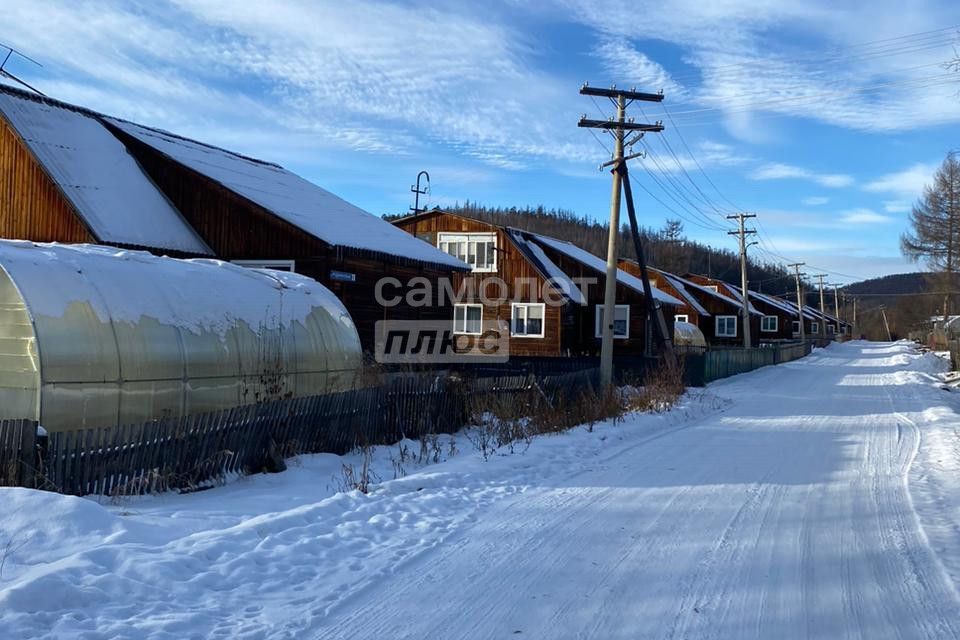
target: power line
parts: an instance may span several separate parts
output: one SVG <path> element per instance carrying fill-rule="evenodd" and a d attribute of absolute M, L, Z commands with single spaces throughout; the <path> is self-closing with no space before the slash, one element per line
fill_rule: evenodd
<path fill-rule="evenodd" d="M 879 53 L 886 53 L 886 55 L 901 55 L 901 49 L 907 49 L 914 45 L 909 42 L 913 40 L 915 44 L 924 44 L 932 46 L 944 46 L 954 40 L 957 36 L 947 33 L 960 31 L 960 25 L 956 25 L 933 30 L 920 32 L 879 40 L 837 48 L 830 52 L 811 53 L 792 57 L 786 61 L 799 62 L 834 62 L 848 60 L 854 60 Z M 746 66 L 763 63 L 752 59 L 745 59 L 737 62 L 711 67 L 711 71 L 715 71 L 734 68 L 741 69 Z M 872 52 L 868 50 L 861 53 L 854 53 L 843 54 L 844 50 L 850 52 L 873 45 L 882 45 Z M 694 72 L 673 76 L 674 79 L 696 79 L 700 74 Z M 907 42 L 894 42 L 903 40 Z"/>
<path fill-rule="evenodd" d="M 832 97 L 842 97 L 894 87 L 922 88 L 954 83 L 960 81 L 954 72 L 946 73 L 906 80 L 889 81 L 842 90 L 838 90 L 809 93 L 803 95 L 750 102 L 740 102 L 724 103 L 722 100 L 719 106 L 679 111 L 674 111 L 673 115 L 687 120 L 692 115 L 708 114 L 721 111 L 725 114 L 755 111 L 763 107 L 782 105 L 794 106 L 807 102 Z M 696 120 L 691 119 L 683 124 L 689 126 L 697 124 Z"/>

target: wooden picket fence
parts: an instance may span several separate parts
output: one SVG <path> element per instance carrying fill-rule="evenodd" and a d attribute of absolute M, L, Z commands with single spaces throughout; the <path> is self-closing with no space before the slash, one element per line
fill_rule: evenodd
<path fill-rule="evenodd" d="M 195 490 L 215 485 L 232 475 L 282 467 L 282 459 L 301 454 L 321 452 L 344 453 L 360 445 L 393 443 L 405 437 L 415 439 L 426 434 L 455 432 L 467 423 L 470 396 L 533 393 L 555 397 L 566 394 L 572 397 L 596 379 L 596 371 L 583 371 L 548 377 L 521 376 L 469 379 L 427 375 L 398 376 L 380 385 L 328 395 L 280 400 L 226 410 L 137 424 L 59 432 L 37 438 L 37 424 L 28 420 L 0 420 L 0 486 L 22 486 L 40 488 L 76 495 L 132 495 L 173 490 Z"/>

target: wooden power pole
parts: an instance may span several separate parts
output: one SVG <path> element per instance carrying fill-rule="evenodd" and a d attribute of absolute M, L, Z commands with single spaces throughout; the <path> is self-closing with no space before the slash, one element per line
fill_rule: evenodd
<path fill-rule="evenodd" d="M 603 129 L 611 133 L 616 141 L 612 160 L 613 170 L 605 284 L 602 320 L 600 374 L 602 386 L 607 387 L 613 383 L 613 350 L 618 252 L 619 220 L 622 182 L 620 172 L 616 169 L 624 160 L 624 140 L 628 132 L 658 132 L 663 130 L 662 124 L 640 124 L 626 118 L 626 108 L 634 101 L 662 102 L 663 94 L 644 93 L 633 90 L 619 90 L 615 87 L 608 89 L 594 88 L 584 83 L 580 90 L 581 95 L 609 98 L 616 105 L 617 113 L 615 120 L 591 120 L 583 116 L 578 123 L 578 127 Z"/>
<path fill-rule="evenodd" d="M 837 330 L 839 333 L 840 329 L 841 318 L 840 315 L 840 306 L 838 288 L 838 284 L 833 285 L 834 290 L 835 306 L 835 314 L 837 322 Z"/>
<path fill-rule="evenodd" d="M 747 247 L 746 236 L 757 233 L 755 229 L 745 229 L 745 219 L 755 218 L 756 214 L 739 213 L 734 215 L 728 215 L 727 219 L 737 219 L 739 227 L 737 231 L 729 231 L 728 235 L 737 235 L 739 240 L 741 278 L 742 306 L 743 346 L 748 349 L 752 346 L 751 341 L 747 272 Z"/>
<path fill-rule="evenodd" d="M 802 293 L 801 292 L 801 276 L 805 275 L 798 270 L 806 263 L 795 263 L 787 266 L 795 269 L 796 283 L 797 306 L 799 318 L 800 334 L 801 341 L 805 341 L 805 332 Z"/>
<path fill-rule="evenodd" d="M 824 281 L 825 275 L 819 273 L 817 276 L 819 283 L 819 292 L 821 321 L 821 328 L 820 333 L 825 339 L 827 334 L 826 327 L 827 321 L 825 312 L 824 293 Z"/>
<path fill-rule="evenodd" d="M 882 316 L 886 332 L 888 341 L 892 341 L 891 331 L 889 326 L 887 317 L 885 313 L 885 306 L 880 306 L 880 309 Z"/>

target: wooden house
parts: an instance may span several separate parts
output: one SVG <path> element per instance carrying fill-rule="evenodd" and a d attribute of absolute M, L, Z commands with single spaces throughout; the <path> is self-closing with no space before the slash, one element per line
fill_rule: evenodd
<path fill-rule="evenodd" d="M 601 320 L 605 275 L 605 261 L 568 242 L 439 210 L 434 210 L 395 221 L 398 227 L 468 262 L 472 268 L 470 273 L 458 275 L 455 280 L 457 290 L 465 294 L 457 303 L 454 317 L 455 331 L 464 332 L 482 321 L 498 323 L 510 332 L 510 351 L 512 356 L 594 356 L 599 354 Z M 649 345 L 642 282 L 620 269 L 616 296 L 615 339 L 614 354 L 642 356 Z M 654 288 L 654 295 L 668 308 L 667 319 L 672 326 L 674 311 L 681 301 Z"/>
<path fill-rule="evenodd" d="M 787 341 L 799 336 L 799 324 L 797 320 L 798 316 L 796 305 L 778 297 L 753 291 L 749 291 L 751 302 L 763 315 L 761 322 L 761 341 Z"/>
<path fill-rule="evenodd" d="M 698 285 L 703 289 L 717 293 L 733 301 L 737 309 L 735 313 L 724 316 L 722 320 L 718 317 L 714 318 L 715 330 L 719 332 L 719 337 L 723 339 L 720 343 L 743 345 L 742 315 L 743 301 L 741 288 L 724 281 L 696 274 L 684 274 L 683 279 Z M 751 340 L 753 344 L 759 344 L 764 341 L 764 324 L 763 315 L 751 302 L 747 304 L 749 309 Z"/>
<path fill-rule="evenodd" d="M 318 280 L 340 298 L 354 318 L 364 349 L 373 350 L 375 321 L 389 319 L 449 319 L 452 310 L 434 305 L 410 306 L 402 289 L 414 277 L 438 280 L 469 269 L 466 264 L 275 164 L 247 157 L 233 152 L 10 87 L 0 86 L 0 237 L 70 243 L 93 243 L 141 249 L 181 257 L 213 257 L 249 266 L 296 271 Z M 401 282 L 399 304 L 385 307 L 376 298 L 377 284 L 386 276 Z"/>
<path fill-rule="evenodd" d="M 742 344 L 742 333 L 739 329 L 742 313 L 742 305 L 740 301 L 708 285 L 702 285 L 693 281 L 659 269 L 648 267 L 651 284 L 685 303 L 676 309 L 674 320 L 686 322 L 698 327 L 709 345 Z M 619 262 L 624 270 L 638 276 L 641 269 L 635 260 L 623 259 Z M 761 316 L 757 309 L 751 309 L 752 316 Z"/>

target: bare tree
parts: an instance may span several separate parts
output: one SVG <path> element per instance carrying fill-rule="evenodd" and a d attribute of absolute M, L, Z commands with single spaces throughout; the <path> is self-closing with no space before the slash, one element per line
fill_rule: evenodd
<path fill-rule="evenodd" d="M 911 230 L 901 235 L 901 250 L 905 256 L 915 261 L 922 261 L 933 271 L 940 274 L 938 281 L 944 295 L 944 316 L 949 314 L 950 292 L 955 282 L 954 275 L 960 262 L 960 162 L 952 151 L 933 175 L 933 183 L 925 188 L 922 196 L 914 206 L 909 217 Z"/>
<path fill-rule="evenodd" d="M 960 52 L 954 47 L 954 58 L 943 65 L 948 71 L 952 71 L 960 73 Z"/>

